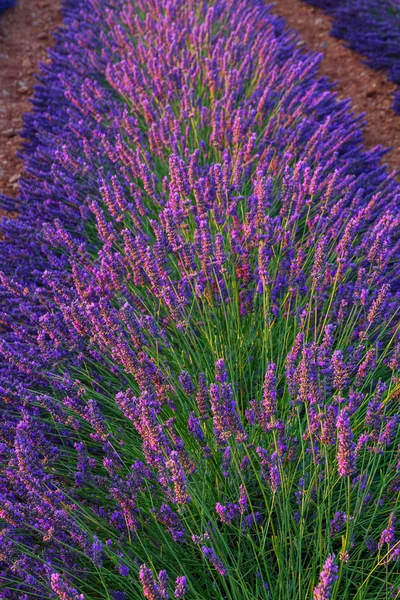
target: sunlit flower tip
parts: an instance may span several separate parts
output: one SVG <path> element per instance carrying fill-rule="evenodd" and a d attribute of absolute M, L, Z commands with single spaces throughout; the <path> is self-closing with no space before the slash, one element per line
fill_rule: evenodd
<path fill-rule="evenodd" d="M 240 487 L 239 501 L 240 513 L 242 514 L 246 511 L 248 504 L 248 497 L 247 492 L 245 487 L 241 484 Z"/>
<path fill-rule="evenodd" d="M 226 505 L 222 505 L 219 501 L 216 505 L 215 509 L 220 519 L 224 523 L 229 524 L 233 523 L 231 522 L 238 517 L 240 513 L 240 509 L 237 504 L 229 503 Z"/>
<path fill-rule="evenodd" d="M 170 470 L 174 487 L 175 497 L 175 502 L 182 505 L 190 502 L 190 497 L 187 492 L 187 485 L 186 476 L 179 459 L 179 455 L 177 451 L 172 451 L 166 464 Z"/>
<path fill-rule="evenodd" d="M 386 543 L 390 546 L 395 543 L 395 531 L 396 517 L 394 513 L 392 512 L 389 517 L 388 524 L 387 528 L 382 531 L 378 544 L 378 548 L 381 549 Z"/>
<path fill-rule="evenodd" d="M 338 465 L 338 471 L 341 476 L 344 477 L 354 474 L 356 471 L 356 445 L 353 440 L 354 436 L 351 427 L 347 408 L 345 408 L 340 411 L 337 421 L 338 441 L 337 461 Z"/>
<path fill-rule="evenodd" d="M 182 387 L 186 394 L 190 395 L 194 394 L 195 390 L 191 377 L 189 373 L 183 370 L 182 370 L 179 376 L 179 380 L 182 386 Z"/>
<path fill-rule="evenodd" d="M 224 383 L 227 381 L 228 377 L 227 369 L 225 363 L 224 359 L 220 358 L 222 359 L 217 360 L 216 363 L 216 381 L 220 383 Z"/>
<path fill-rule="evenodd" d="M 175 598 L 180 598 L 178 599 L 184 598 L 187 592 L 187 581 L 185 576 L 178 576 L 176 579 L 175 589 L 174 594 Z"/>
<path fill-rule="evenodd" d="M 85 596 L 79 593 L 76 589 L 69 585 L 61 577 L 58 573 L 52 573 L 50 578 L 50 582 L 52 591 L 56 593 L 61 600 L 85 600 Z"/>
<path fill-rule="evenodd" d="M 333 554 L 328 557 L 320 574 L 319 582 L 316 588 L 314 588 L 313 600 L 328 600 L 331 598 L 332 590 L 334 583 L 338 578 L 337 574 L 338 570 L 338 566 L 335 562 L 335 555 Z"/>
<path fill-rule="evenodd" d="M 142 564 L 139 569 L 139 579 L 141 583 L 143 589 L 143 593 L 145 597 L 149 600 L 165 600 L 165 595 L 161 589 L 159 584 L 157 584 L 154 577 L 151 569 L 144 564 Z"/>
<path fill-rule="evenodd" d="M 201 549 L 203 553 L 206 558 L 216 569 L 220 575 L 225 576 L 228 574 L 228 570 L 220 558 L 218 557 L 213 548 L 208 548 L 202 545 Z"/>

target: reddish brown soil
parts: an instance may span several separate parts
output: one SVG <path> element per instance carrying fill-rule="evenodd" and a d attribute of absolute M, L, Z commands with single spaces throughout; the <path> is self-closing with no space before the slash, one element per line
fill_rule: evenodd
<path fill-rule="evenodd" d="M 33 87 L 36 83 L 34 74 L 38 72 L 38 62 L 47 60 L 47 49 L 53 44 L 53 39 L 50 33 L 61 21 L 60 0 L 18 0 L 16 7 L 8 10 L 0 16 L 0 193 L 4 193 L 10 196 L 15 196 L 18 188 L 18 180 L 22 170 L 22 162 L 16 155 L 21 143 L 18 134 L 22 126 L 22 114 L 31 110 L 31 104 L 29 100 L 33 93 Z"/>
<path fill-rule="evenodd" d="M 329 76 L 332 80 L 337 82 L 336 90 L 341 98 L 351 97 L 353 110 L 357 113 L 366 113 L 365 119 L 364 142 L 369 147 L 373 147 L 379 144 L 393 149 L 382 160 L 392 169 L 400 170 L 400 117 L 391 109 L 393 92 L 396 86 L 389 81 L 385 73 L 376 71 L 363 64 L 364 57 L 345 47 L 344 42 L 328 35 L 331 29 L 331 18 L 327 17 L 322 11 L 297 0 L 275 0 L 274 13 L 284 17 L 289 27 L 297 30 L 308 47 L 323 54 L 320 70 L 321 75 Z"/>

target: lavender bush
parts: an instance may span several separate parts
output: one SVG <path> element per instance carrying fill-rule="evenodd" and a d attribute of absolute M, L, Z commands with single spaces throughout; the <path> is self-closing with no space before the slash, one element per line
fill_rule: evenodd
<path fill-rule="evenodd" d="M 299 50 L 295 36 L 259 1 L 84 0 L 65 4 L 65 23 L 36 91 L 33 113 L 26 118 L 25 174 L 17 203 L 2 197 L 2 207 L 20 212 L 20 219 L 3 219 L 1 252 L 1 476 L 0 593 L 4 599 L 59 598 L 63 600 L 213 598 L 234 600 L 328 598 L 384 599 L 398 596 L 399 414 L 399 186 L 378 163 L 383 149 L 363 150 L 360 125 L 345 102 L 337 100 L 326 79 L 316 79 L 319 57 Z"/>
<path fill-rule="evenodd" d="M 399 85 L 400 81 L 400 3 L 396 0 L 303 0 L 309 4 L 321 8 L 334 18 L 331 32 L 333 36 L 344 39 L 352 49 L 364 55 L 367 59 L 366 63 L 374 69 L 387 71 L 390 80 Z M 393 108 L 400 115 L 400 90 L 395 91 Z"/>

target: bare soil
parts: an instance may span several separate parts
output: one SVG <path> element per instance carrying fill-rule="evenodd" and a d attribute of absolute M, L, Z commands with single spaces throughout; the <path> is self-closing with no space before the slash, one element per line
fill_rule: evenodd
<path fill-rule="evenodd" d="M 298 0 L 275 0 L 273 12 L 285 18 L 288 27 L 297 30 L 308 47 L 323 54 L 320 70 L 321 75 L 328 76 L 337 83 L 335 88 L 340 98 L 352 97 L 352 108 L 356 114 L 366 113 L 365 118 L 364 140 L 367 147 L 371 148 L 379 144 L 393 149 L 384 157 L 383 162 L 388 165 L 391 170 L 400 170 L 400 116 L 392 110 L 393 92 L 397 86 L 389 81 L 385 73 L 375 71 L 364 64 L 365 58 L 345 46 L 345 41 L 330 37 L 332 19 L 324 14 L 322 10 L 310 6 Z"/>
<path fill-rule="evenodd" d="M 21 140 L 19 134 L 22 127 L 22 114 L 31 110 L 31 104 L 29 99 L 33 94 L 33 89 L 39 61 L 47 62 L 47 49 L 54 43 L 50 32 L 55 29 L 61 22 L 60 0 L 18 0 L 16 7 L 8 10 L 0 16 L 0 193 L 15 197 L 18 187 L 18 181 L 23 168 L 22 160 L 16 155 L 21 147 Z"/>

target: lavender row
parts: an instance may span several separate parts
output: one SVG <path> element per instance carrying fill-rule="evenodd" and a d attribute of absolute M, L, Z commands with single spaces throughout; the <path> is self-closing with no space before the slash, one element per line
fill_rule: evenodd
<path fill-rule="evenodd" d="M 388 73 L 389 79 L 399 86 L 400 82 L 400 5 L 397 0 L 381 0 L 377 2 L 373 0 L 303 0 L 307 3 L 322 9 L 333 18 L 331 35 L 343 39 L 348 43 L 349 47 L 367 57 L 367 64 L 372 68 L 378 70 L 384 69 Z M 400 114 L 400 90 L 395 91 L 393 109 Z"/>
<path fill-rule="evenodd" d="M 17 203 L 3 197 L 3 208 L 19 211 L 19 219 L 3 220 L 1 295 L 1 484 L 0 589 L 5 599 L 43 597 L 81 600 L 191 598 L 304 598 L 304 592 L 318 600 L 355 594 L 367 600 L 386 598 L 388 586 L 396 586 L 398 492 L 400 483 L 398 390 L 400 353 L 398 333 L 399 186 L 380 164 L 381 147 L 368 152 L 362 148 L 360 122 L 317 75 L 319 57 L 298 49 L 295 38 L 262 2 L 219 0 L 215 2 L 87 0 L 65 4 L 65 23 L 36 90 L 33 113 L 25 119 L 25 173 Z"/>

